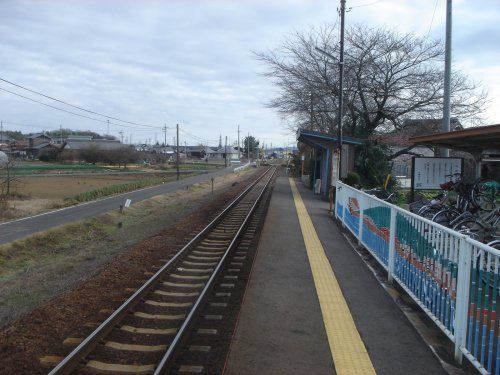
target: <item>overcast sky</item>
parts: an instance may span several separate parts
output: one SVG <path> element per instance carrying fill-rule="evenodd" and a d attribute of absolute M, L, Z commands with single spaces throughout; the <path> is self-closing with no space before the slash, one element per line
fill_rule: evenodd
<path fill-rule="evenodd" d="M 237 124 L 244 136 L 249 132 L 266 143 L 282 146 L 294 140 L 294 135 L 287 131 L 279 116 L 265 106 L 266 101 L 273 96 L 273 86 L 260 75 L 264 68 L 253 56 L 252 51 L 264 51 L 278 46 L 290 32 L 337 21 L 337 0 L 253 0 L 213 1 L 209 0 L 117 1 L 2 1 L 0 16 L 0 78 L 5 79 L 91 110 L 134 122 L 158 126 L 152 129 L 110 126 L 110 133 L 118 136 L 121 129 L 125 138 L 138 142 L 164 140 L 160 126 L 168 125 L 168 143 L 172 142 L 176 122 L 181 126 L 181 141 L 196 145 L 200 139 L 217 143 L 220 133 L 232 142 L 237 138 Z M 454 16 L 453 67 L 461 69 L 477 81 L 481 81 L 490 94 L 491 104 L 485 116 L 489 124 L 500 123 L 500 0 L 454 0 Z M 444 36 L 445 0 L 348 0 L 347 23 L 364 22 L 375 25 L 386 25 L 405 32 L 410 31 L 436 38 Z M 58 129 L 61 124 L 65 128 L 93 130 L 105 134 L 107 125 L 60 112 L 0 90 L 0 117 L 6 129 L 26 132 Z M 68 110 L 72 109 L 1 82 L 0 87 Z"/>

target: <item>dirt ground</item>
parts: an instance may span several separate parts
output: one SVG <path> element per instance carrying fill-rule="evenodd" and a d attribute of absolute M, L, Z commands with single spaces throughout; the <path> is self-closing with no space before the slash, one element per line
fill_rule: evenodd
<path fill-rule="evenodd" d="M 54 297 L 2 330 L 0 334 L 0 367 L 4 374 L 31 374 L 46 373 L 49 367 L 40 367 L 40 357 L 48 355 L 63 356 L 73 348 L 63 344 L 64 338 L 82 336 L 91 332 L 96 325 L 108 316 L 100 310 L 117 308 L 131 293 L 127 288 L 136 288 L 141 280 L 145 279 L 144 272 L 154 270 L 180 248 L 190 236 L 202 227 L 223 208 L 224 204 L 241 191 L 246 183 L 235 184 L 237 178 L 232 175 L 217 183 L 215 195 L 211 194 L 209 185 L 193 187 L 192 191 L 179 192 L 177 196 L 170 197 L 170 202 L 165 198 L 159 197 L 143 202 L 144 206 L 135 208 L 152 219 L 148 221 L 143 220 L 146 216 L 130 216 L 128 220 L 121 220 L 127 229 L 127 238 L 134 234 L 146 232 L 146 240 L 131 246 L 131 241 L 124 242 L 122 233 L 122 248 L 113 243 L 113 236 L 107 243 L 105 238 L 100 238 L 96 241 L 92 236 L 81 244 L 78 238 L 77 253 L 84 252 L 83 258 L 75 255 L 72 247 L 66 251 L 70 257 L 64 262 L 56 262 L 59 267 L 42 267 L 51 257 L 41 262 L 41 269 L 28 269 L 29 278 L 24 274 L 18 275 L 17 279 L 21 279 L 17 287 L 24 289 L 35 286 L 48 277 L 53 279 L 49 289 L 54 291 Z M 164 211 L 171 211 L 170 219 L 166 215 L 158 217 L 157 207 Z M 97 249 L 90 251 L 90 243 L 100 243 Z M 248 180 L 254 172 L 246 173 L 242 180 Z M 106 217 L 104 221 L 115 223 L 114 218 Z M 186 205 L 178 204 L 182 199 L 186 201 Z M 154 222 L 158 223 L 156 228 L 150 228 Z M 40 272 L 51 272 L 40 276 Z M 30 276 L 36 282 L 29 282 Z M 107 256 L 98 256 L 105 252 Z M 51 254 L 57 258 L 57 254 Z"/>
<path fill-rule="evenodd" d="M 45 212 L 54 209 L 66 206 L 65 198 L 70 198 L 78 194 L 107 186 L 124 184 L 142 179 L 157 176 L 154 174 L 125 174 L 121 175 L 105 175 L 71 176 L 35 177 L 18 177 L 19 182 L 15 182 L 13 191 L 16 195 L 8 200 L 7 205 L 0 213 L 0 223 Z"/>

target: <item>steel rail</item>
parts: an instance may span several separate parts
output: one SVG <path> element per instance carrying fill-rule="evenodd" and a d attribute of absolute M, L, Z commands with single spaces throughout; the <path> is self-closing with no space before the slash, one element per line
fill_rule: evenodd
<path fill-rule="evenodd" d="M 195 245 L 233 209 L 242 199 L 272 168 L 269 168 L 263 173 L 241 193 L 218 215 L 203 229 L 194 237 L 146 282 L 87 337 L 54 368 L 49 373 L 49 375 L 55 375 L 70 374 L 79 364 L 95 347 L 98 343 L 112 331 L 115 327 L 129 312 L 134 307 L 138 304 L 141 300 L 160 280 L 164 273 L 168 271 L 176 262 L 179 258 Z M 274 171 L 271 176 L 276 172 Z"/>
<path fill-rule="evenodd" d="M 242 235 L 248 224 L 255 210 L 266 190 L 276 171 L 276 167 L 274 169 L 246 216 L 243 222 L 239 228 L 211 276 L 205 285 L 203 289 L 173 340 L 170 344 L 164 356 L 155 370 L 154 375 L 159 375 L 164 374 L 171 368 L 173 360 L 179 349 L 191 323 L 194 317 L 203 303 L 208 292 L 212 287 L 213 282 L 218 276 L 228 256 L 237 244 L 241 235 Z"/>

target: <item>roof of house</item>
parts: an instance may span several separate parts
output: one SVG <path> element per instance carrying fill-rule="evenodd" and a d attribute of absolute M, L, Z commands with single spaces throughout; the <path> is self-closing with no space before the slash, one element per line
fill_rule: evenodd
<path fill-rule="evenodd" d="M 43 133 L 35 133 L 37 134 L 32 134 L 27 136 L 26 138 L 29 139 L 42 138 L 42 137 L 50 139 L 52 139 L 51 137 Z"/>
<path fill-rule="evenodd" d="M 214 151 L 211 153 L 220 154 L 231 154 L 238 153 L 238 152 L 235 148 L 231 146 L 226 146 L 228 147 L 221 146 L 223 147 L 218 148 Z"/>
<path fill-rule="evenodd" d="M 41 143 L 29 149 L 37 149 L 39 150 L 47 147 L 52 148 L 59 148 L 59 146 L 48 142 L 43 142 L 45 143 Z"/>
<path fill-rule="evenodd" d="M 92 140 L 92 136 L 90 135 L 68 135 L 66 138 L 66 140 L 88 140 L 88 141 Z"/>

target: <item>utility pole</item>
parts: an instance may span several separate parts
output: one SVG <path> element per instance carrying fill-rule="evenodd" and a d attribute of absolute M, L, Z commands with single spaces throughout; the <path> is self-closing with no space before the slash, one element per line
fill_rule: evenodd
<path fill-rule="evenodd" d="M 445 51 L 445 60 L 444 83 L 444 98 L 443 115 L 442 132 L 450 132 L 450 102 L 451 80 L 451 61 L 452 27 L 452 0 L 447 0 L 446 7 L 446 28 Z M 445 157 L 449 157 L 449 149 L 443 147 L 440 151 L 440 156 Z"/>
<path fill-rule="evenodd" d="M 132 144 L 133 144 L 132 139 L 132 134 L 130 134 L 129 139 L 129 143 Z"/>
<path fill-rule="evenodd" d="M 123 131 L 119 131 L 119 133 L 121 137 L 121 143 L 123 144 L 124 137 L 123 136 Z"/>
<path fill-rule="evenodd" d="M 238 124 L 238 147 L 237 145 L 238 149 L 238 158 L 239 162 L 241 160 L 240 149 L 240 128 Z"/>
<path fill-rule="evenodd" d="M 2 143 L 4 139 L 3 136 L 3 123 L 4 122 L 0 121 L 0 140 Z"/>
<path fill-rule="evenodd" d="M 175 144 L 177 145 L 176 152 L 176 157 L 177 161 L 176 165 L 177 175 L 177 180 L 179 180 L 179 124 L 177 124 L 176 127 L 176 135 L 177 133 L 176 139 L 177 143 Z"/>
<path fill-rule="evenodd" d="M 185 159 L 187 160 L 188 153 L 187 152 L 187 143 L 188 142 L 184 141 L 185 151 Z"/>
<path fill-rule="evenodd" d="M 340 48 L 339 71 L 339 100 L 338 107 L 339 105 L 338 122 L 338 136 L 339 168 L 339 180 L 342 176 L 342 145 L 343 141 L 342 136 L 342 130 L 343 108 L 343 86 L 344 64 L 344 45 L 345 23 L 345 10 L 346 0 L 340 0 L 340 16 L 341 20 L 340 31 Z"/>
<path fill-rule="evenodd" d="M 247 154 L 248 162 L 250 162 L 250 141 L 249 134 L 248 132 L 247 141 Z"/>
<path fill-rule="evenodd" d="M 60 126 L 60 142 L 61 146 L 63 142 L 62 125 L 60 125 Z"/>
<path fill-rule="evenodd" d="M 110 122 L 108 118 L 107 123 L 107 134 L 105 135 L 109 135 L 110 129 Z"/>
<path fill-rule="evenodd" d="M 224 149 L 225 153 L 224 151 L 225 161 L 225 166 L 227 169 L 227 135 L 225 138 L 225 151 Z"/>
<path fill-rule="evenodd" d="M 165 123 L 164 126 L 162 129 L 164 133 L 164 145 L 166 148 L 167 142 L 167 127 Z"/>

